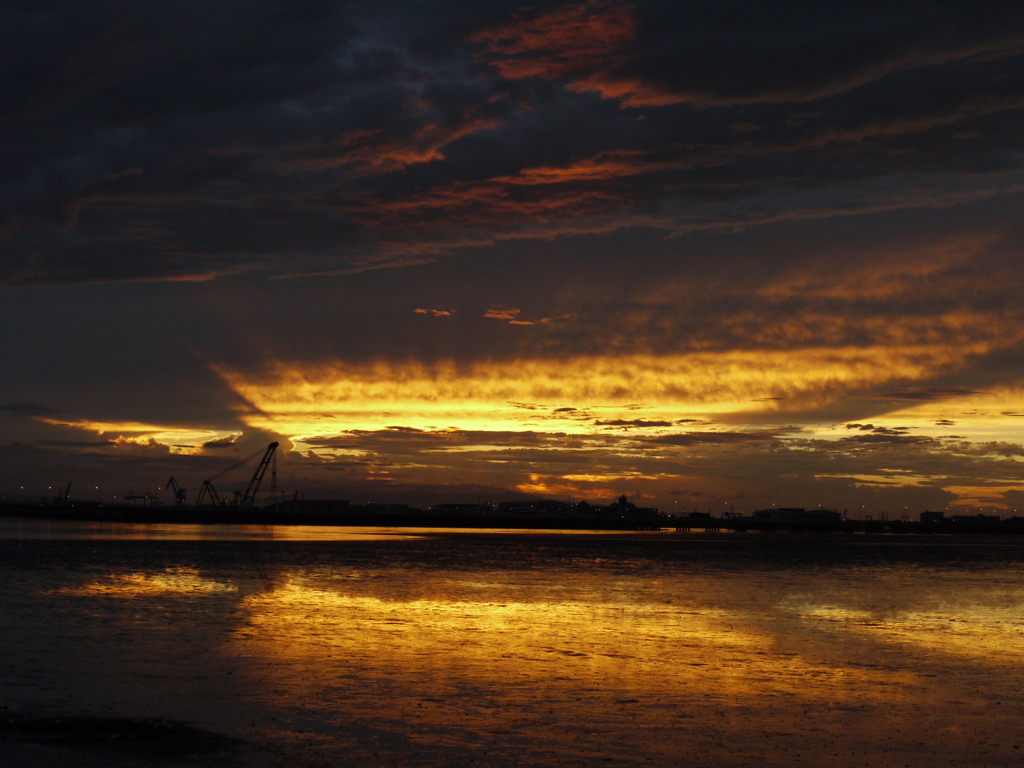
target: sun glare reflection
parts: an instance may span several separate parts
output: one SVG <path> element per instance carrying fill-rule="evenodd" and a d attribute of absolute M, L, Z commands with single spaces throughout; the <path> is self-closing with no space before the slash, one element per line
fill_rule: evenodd
<path fill-rule="evenodd" d="M 626 599 L 609 600 L 606 590 L 591 591 L 585 582 L 573 587 L 571 599 L 535 599 L 526 588 L 522 600 L 488 600 L 489 593 L 509 595 L 508 583 L 495 590 L 477 583 L 480 599 L 440 595 L 412 595 L 402 599 L 352 593 L 338 582 L 330 587 L 290 577 L 270 591 L 243 597 L 249 623 L 235 635 L 235 654 L 259 654 L 279 665 L 278 672 L 288 677 L 312 663 L 338 658 L 347 670 L 378 668 L 386 658 L 388 670 L 399 679 L 442 685 L 496 683 L 559 688 L 610 689 L 640 695 L 711 686 L 716 696 L 795 694 L 808 678 L 832 677 L 834 686 L 820 692 L 823 697 L 836 696 L 836 686 L 881 687 L 895 695 L 894 681 L 910 679 L 910 673 L 873 671 L 870 679 L 853 669 L 836 670 L 827 662 L 799 654 L 774 654 L 778 639 L 755 628 L 747 616 L 725 609 L 693 606 L 679 603 L 633 603 Z M 453 591 L 474 587 L 473 581 L 463 581 Z M 774 690 L 764 689 L 769 678 Z"/>
<path fill-rule="evenodd" d="M 169 595 L 199 595 L 221 593 L 231 593 L 239 591 L 235 585 L 205 578 L 197 570 L 189 568 L 171 568 L 161 572 L 148 573 L 138 572 L 122 574 L 111 574 L 100 580 L 80 586 L 68 587 L 57 590 L 54 594 L 78 596 L 109 596 L 123 598 L 136 598 Z"/>
<path fill-rule="evenodd" d="M 1024 625 L 1018 596 L 1009 594 L 992 596 L 980 591 L 972 597 L 961 595 L 954 612 L 944 603 L 939 603 L 934 611 L 919 607 L 903 611 L 880 611 L 815 600 L 793 599 L 783 607 L 810 625 L 838 629 L 852 636 L 862 636 L 876 643 L 900 646 L 910 649 L 986 663 L 1005 662 L 1019 663 L 1024 661 Z"/>

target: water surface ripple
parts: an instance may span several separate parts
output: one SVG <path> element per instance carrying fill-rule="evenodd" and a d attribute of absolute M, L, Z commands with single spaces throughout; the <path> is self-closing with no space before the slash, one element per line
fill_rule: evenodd
<path fill-rule="evenodd" d="M 1004 766 L 1024 763 L 1022 668 L 1024 660 L 1024 545 L 1013 539 L 929 537 L 452 532 L 279 528 L 239 528 L 18 523 L 0 523 L 0 714 L 13 722 L 66 718 L 177 724 L 224 738 L 220 751 L 122 752 L 118 764 L 427 766 L 678 765 L 721 766 Z M 3 765 L 109 765 L 112 747 L 12 736 L 0 728 Z"/>

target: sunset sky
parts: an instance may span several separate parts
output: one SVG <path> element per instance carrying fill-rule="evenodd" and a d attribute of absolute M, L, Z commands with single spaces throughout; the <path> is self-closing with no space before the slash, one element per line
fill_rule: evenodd
<path fill-rule="evenodd" d="M 185 0 L 142 2 L 0 2 L 3 111 L 0 120 L 0 314 L 0 491 L 6 499 L 47 496 L 72 481 L 72 498 L 91 500 L 158 490 L 171 475 L 193 495 L 201 482 L 278 439 L 277 486 L 308 497 L 426 504 L 535 497 L 605 502 L 619 496 L 669 511 L 823 505 L 859 514 L 970 507 L 1012 512 L 1024 504 L 1024 9 L 1020 2 L 576 2 Z M 245 485 L 245 469 L 217 482 L 222 493 Z"/>

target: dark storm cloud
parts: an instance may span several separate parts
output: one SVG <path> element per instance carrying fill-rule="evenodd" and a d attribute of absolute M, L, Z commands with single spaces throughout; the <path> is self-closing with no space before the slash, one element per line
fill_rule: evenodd
<path fill-rule="evenodd" d="M 760 443 L 776 440 L 787 430 L 759 430 L 752 432 L 692 432 L 681 434 L 660 436 L 655 438 L 651 438 L 651 442 L 662 444 L 680 446 L 713 445 L 730 445 L 753 442 Z"/>
<path fill-rule="evenodd" d="M 911 2 L 896 5 L 886 2 L 847 3 L 822 1 L 787 14 L 785 8 L 740 0 L 708 4 L 637 3 L 639 55 L 622 68 L 622 76 L 635 76 L 668 92 L 715 102 L 812 101 L 874 82 L 894 73 L 976 58 L 995 58 L 1020 49 L 1022 9 L 1014 2 L 951 3 Z M 679 45 L 679 32 L 688 31 L 688 45 Z"/>
<path fill-rule="evenodd" d="M 846 429 L 856 429 L 865 432 L 870 432 L 877 435 L 882 435 L 899 436 L 908 431 L 909 427 L 877 427 L 872 424 L 864 424 L 852 423 L 844 425 Z"/>
<path fill-rule="evenodd" d="M 851 444 L 881 444 L 904 445 L 919 443 L 933 443 L 933 439 L 923 436 L 908 435 L 896 430 L 876 430 L 871 433 L 848 436 L 840 439 L 841 442 Z"/>
<path fill-rule="evenodd" d="M 860 464 L 860 471 L 866 474 L 886 474 L 897 479 L 900 474 L 908 476 L 918 475 L 922 487 L 974 486 L 998 489 L 999 496 L 1016 483 L 1018 461 L 1013 454 L 1004 454 L 985 446 L 964 447 L 960 450 L 951 450 L 938 444 L 920 443 L 916 448 L 911 446 L 878 446 L 878 452 L 870 450 L 862 457 L 854 455 L 847 459 L 841 459 L 837 464 L 845 463 L 851 469 Z M 890 469 L 880 471 L 868 469 L 869 464 L 888 460 Z"/>
<path fill-rule="evenodd" d="M 421 504 L 472 498 L 471 488 L 486 489 L 485 497 L 497 500 L 523 497 L 525 493 L 515 490 L 516 483 L 529 481 L 538 473 L 572 474 L 602 468 L 606 456 L 609 466 L 614 465 L 616 452 L 629 445 L 618 438 L 526 432 L 488 432 L 455 430 L 428 433 L 393 429 L 376 431 L 355 431 L 346 435 L 309 441 L 316 454 L 304 457 L 291 456 L 281 468 L 282 476 L 307 477 L 309 483 L 323 483 L 325 478 L 305 474 L 314 466 L 330 470 L 335 486 L 332 493 L 346 497 L 389 489 L 388 498 L 405 499 L 417 482 L 415 502 Z M 468 472 L 475 478 L 473 483 L 464 484 Z M 342 449 L 344 453 L 332 455 L 332 449 Z"/>
<path fill-rule="evenodd" d="M 1019 164 L 1021 52 L 1019 8 L 1007 3 L 912 5 L 825 3 L 793 14 L 746 1 L 707 6 L 606 2 L 548 3 L 521 8 L 513 3 L 396 3 L 384 9 L 363 2 L 221 2 L 4 4 L 4 116 L 0 183 L 7 282 L 78 282 L 159 279 L 209 279 L 257 268 L 284 275 L 342 275 L 383 266 L 419 264 L 502 237 L 553 238 L 642 227 L 677 233 L 896 208 L 927 193 L 941 206 L 992 193 Z M 947 174 L 977 173 L 974 184 Z"/>
<path fill-rule="evenodd" d="M 980 455 L 997 455 L 1007 457 L 1019 457 L 1024 456 L 1024 446 L 1016 443 L 998 442 L 988 442 L 974 445 L 972 449 Z"/>
<path fill-rule="evenodd" d="M 954 499 L 953 494 L 941 489 L 953 486 L 987 486 L 1001 490 L 1016 483 L 1018 446 L 1007 444 L 973 444 L 917 436 L 901 439 L 886 435 L 857 435 L 852 438 L 835 441 L 815 439 L 789 438 L 776 442 L 769 451 L 756 442 L 702 446 L 699 455 L 688 452 L 679 457 L 680 473 L 700 477 L 715 476 L 739 480 L 738 491 L 754 477 L 774 477 L 780 488 L 801 489 L 800 494 L 818 494 L 834 505 L 885 504 L 911 504 L 921 508 L 944 506 Z M 894 492 L 887 496 L 876 495 L 882 489 Z"/>
<path fill-rule="evenodd" d="M 341 379 L 379 362 L 387 374 L 447 360 L 456 374 L 486 367 L 496 383 L 519 363 L 536 366 L 541 391 L 511 391 L 495 400 L 552 432 L 425 431 L 413 416 L 387 416 L 388 430 L 346 431 L 341 401 L 318 405 L 323 436 L 304 442 L 291 467 L 303 489 L 340 477 L 355 493 L 442 488 L 567 488 L 562 474 L 589 488 L 643 478 L 707 495 L 828 487 L 844 493 L 898 476 L 931 502 L 946 495 L 929 482 L 1008 484 L 1014 446 L 916 435 L 922 424 L 902 412 L 892 428 L 887 415 L 969 397 L 1001 398 L 990 410 L 1015 414 L 1024 331 L 1021 289 L 1024 12 L 1019 3 L 823 3 L 797 8 L 753 2 L 695 3 L 595 0 L 529 3 L 221 0 L 136 3 L 0 2 L 0 213 L 0 279 L 3 283 L 6 439 L 48 446 L 18 460 L 44 478 L 91 438 L 165 433 L 166 446 L 123 438 L 86 453 L 80 476 L 208 476 L 231 459 L 281 437 L 251 426 L 293 422 L 289 392 L 272 392 L 263 414 L 235 388 L 274 364 L 291 371 L 296 392 L 324 371 Z M 608 370 L 620 409 L 565 387 L 571 377 L 584 381 L 591 367 L 597 393 Z M 658 390 L 679 407 L 650 414 L 629 409 Z M 819 425 L 851 425 L 839 440 L 808 440 Z M 171 455 L 170 440 L 200 446 L 200 456 Z M 969 418 L 950 412 L 959 433 L 972 434 Z"/>
<path fill-rule="evenodd" d="M 347 135 L 364 128 L 404 138 L 422 125 L 404 109 L 415 89 L 400 80 L 423 80 L 425 73 L 409 72 L 396 46 L 408 41 L 365 38 L 372 19 L 359 18 L 349 4 L 332 2 L 282 3 L 159 3 L 134 8 L 114 3 L 4 9 L 5 52 L 16 78 L 5 78 L 4 175 L 0 188 L 6 214 L 4 232 L 23 262 L 8 273 L 17 278 L 56 281 L 135 279 L 147 276 L 207 276 L 251 266 L 238 260 L 271 252 L 277 257 L 323 252 L 330 242 L 356 240 L 344 215 L 322 208 L 338 201 L 332 186 L 296 179 L 285 165 L 310 155 L 343 154 Z M 351 44 L 362 23 L 364 34 L 358 45 Z"/>
<path fill-rule="evenodd" d="M 636 449 L 635 441 L 612 435 L 577 436 L 553 433 L 518 432 L 485 432 L 452 430 L 445 432 L 419 432 L 382 430 L 374 432 L 356 432 L 338 437 L 315 439 L 307 442 L 317 451 L 319 460 L 346 465 L 358 463 L 389 467 L 393 471 L 408 472 L 410 467 L 430 467 L 418 470 L 419 477 L 434 476 L 440 482 L 452 483 L 452 478 L 463 476 L 468 471 L 479 477 L 494 475 L 496 483 L 502 475 L 525 481 L 534 473 L 581 473 L 618 465 L 617 452 Z M 333 457 L 329 454 L 333 448 L 359 452 L 358 459 L 347 453 Z M 663 466 L 665 458 L 656 456 L 646 460 L 653 466 Z"/>
<path fill-rule="evenodd" d="M 0 415 L 6 415 L 26 417 L 41 417 L 58 415 L 61 411 L 44 406 L 32 403 L 12 403 L 0 405 Z"/>
<path fill-rule="evenodd" d="M 108 448 L 114 445 L 114 441 L 107 440 L 95 441 L 67 441 L 45 440 L 38 440 L 37 445 L 49 447 L 82 449 L 83 448 Z"/>
<path fill-rule="evenodd" d="M 632 428 L 655 428 L 672 426 L 674 422 L 664 421 L 639 419 L 633 420 L 626 420 L 618 419 L 616 420 L 605 420 L 607 421 L 597 420 L 593 422 L 595 426 L 623 427 Z"/>
<path fill-rule="evenodd" d="M 319 437 L 303 440 L 306 444 L 319 449 L 341 448 L 354 446 L 373 447 L 377 442 L 392 445 L 403 443 L 418 447 L 429 445 L 441 450 L 454 446 L 477 445 L 524 446 L 531 447 L 543 444 L 566 445 L 576 439 L 561 433 L 548 433 L 456 430 L 426 431 L 414 428 L 393 426 L 383 430 L 372 431 L 352 430 L 344 434 L 331 437 Z"/>
<path fill-rule="evenodd" d="M 229 436 L 231 437 L 222 438 L 209 441 L 203 443 L 202 446 L 205 449 L 217 449 L 236 448 L 237 436 Z"/>
<path fill-rule="evenodd" d="M 959 398 L 968 396 L 986 394 L 983 392 L 961 387 L 920 387 L 913 389 L 883 393 L 874 396 L 879 399 L 890 400 L 925 401 L 934 401 L 952 398 Z"/>

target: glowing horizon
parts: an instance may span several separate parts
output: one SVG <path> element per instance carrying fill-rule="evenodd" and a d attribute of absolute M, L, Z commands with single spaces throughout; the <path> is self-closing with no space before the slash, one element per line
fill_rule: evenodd
<path fill-rule="evenodd" d="M 226 13 L 219 2 L 145 7 L 119 21 L 94 4 L 44 13 L 12 11 L 5 20 L 19 96 L 9 100 L 2 265 L 5 375 L 0 383 L 0 447 L 13 489 L 59 486 L 156 487 L 168 476 L 202 478 L 276 439 L 292 489 L 326 498 L 371 498 L 411 504 L 547 494 L 706 508 L 722 504 L 940 509 L 963 502 L 1024 508 L 1024 349 L 1021 90 L 1013 78 L 1024 58 L 1019 9 L 1007 3 L 904 14 L 840 3 L 811 14 L 778 12 L 761 4 L 706 4 L 698 14 L 672 3 L 583 0 L 467 6 L 402 4 L 385 14 L 365 0 L 342 3 L 259 3 L 259 12 Z"/>

